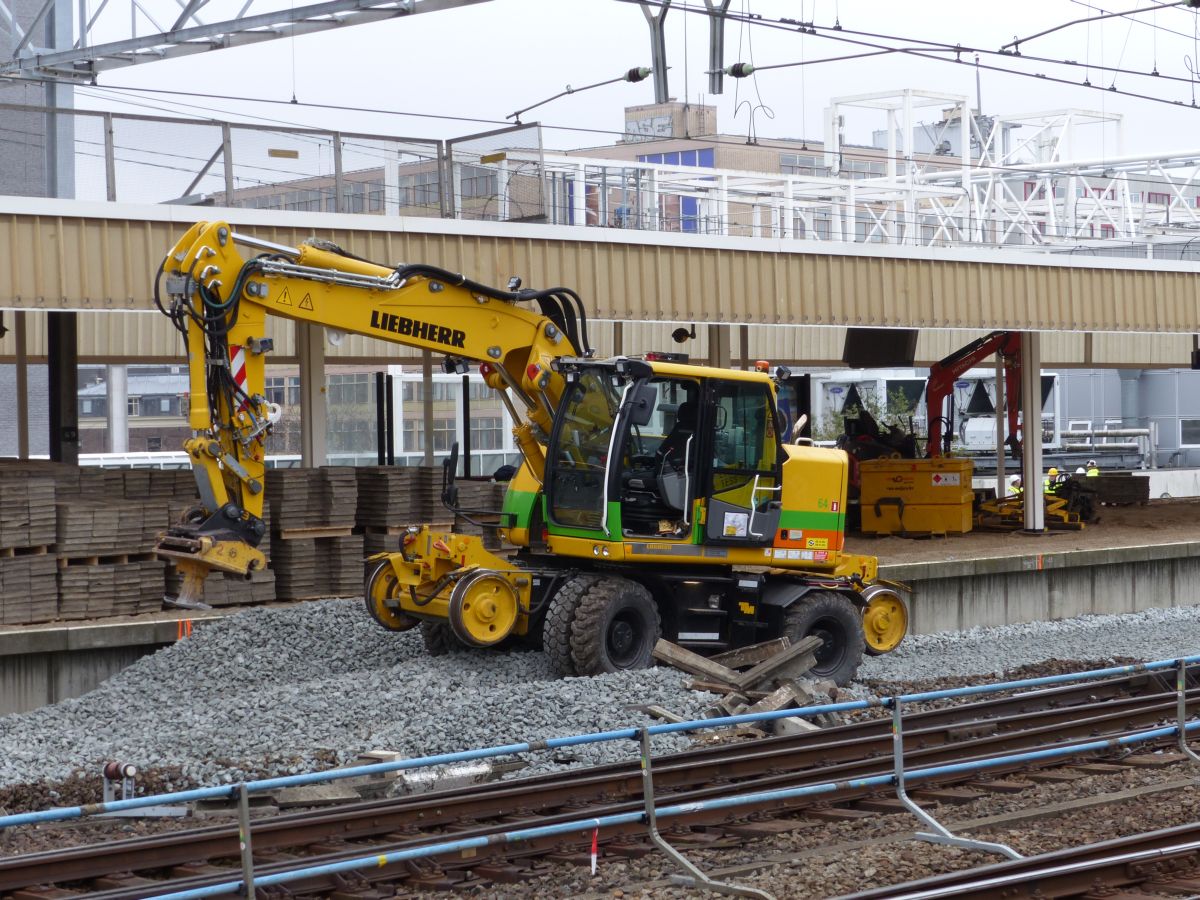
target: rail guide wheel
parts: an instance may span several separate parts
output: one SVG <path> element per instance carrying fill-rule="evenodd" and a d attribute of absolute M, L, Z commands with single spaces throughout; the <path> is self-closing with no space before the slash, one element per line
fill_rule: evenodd
<path fill-rule="evenodd" d="M 521 611 L 520 598 L 517 590 L 508 579 L 494 572 L 482 571 L 459 581 L 452 592 L 449 602 L 448 616 L 450 627 L 457 638 L 468 646 L 488 647 L 499 643 L 513 631 Z"/>
<path fill-rule="evenodd" d="M 407 631 L 419 625 L 418 620 L 402 611 L 396 602 L 401 587 L 389 560 L 383 559 L 372 571 L 367 580 L 364 590 L 364 600 L 367 611 L 373 620 L 386 629 L 393 631 Z"/>
<path fill-rule="evenodd" d="M 880 589 L 871 594 L 863 611 L 863 629 L 865 641 L 865 650 L 868 655 L 877 656 L 893 651 L 900 645 L 908 631 L 908 611 L 903 599 L 891 589 Z"/>

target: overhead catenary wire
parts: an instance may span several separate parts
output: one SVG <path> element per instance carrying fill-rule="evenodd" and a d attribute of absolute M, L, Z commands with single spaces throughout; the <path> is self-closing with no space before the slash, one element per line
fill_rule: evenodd
<path fill-rule="evenodd" d="M 1021 38 L 1016 38 L 1012 41 L 1003 45 L 1001 49 L 1011 48 L 1018 49 L 1020 44 L 1045 36 L 1075 25 L 1085 23 L 1090 24 L 1116 17 L 1130 17 L 1134 15 L 1151 11 L 1156 8 L 1165 8 L 1188 5 L 1189 0 L 1173 0 L 1173 2 L 1165 3 L 1157 3 L 1149 8 L 1138 7 L 1130 10 L 1115 12 L 1106 12 L 1099 16 L 1081 18 L 1064 23 Z"/>
<path fill-rule="evenodd" d="M 375 107 L 356 107 L 308 102 L 301 102 L 298 106 L 319 109 L 332 109 L 381 115 L 467 122 L 475 124 L 512 125 L 503 121 L 479 117 L 456 116 L 447 114 L 392 110 Z M 197 97 L 223 101 L 240 100 L 271 105 L 291 105 L 289 101 L 273 99 L 148 88 L 122 86 L 103 89 L 116 92 L 128 91 Z M 599 135 L 625 138 L 638 136 L 631 132 L 587 126 L 559 125 L 539 121 L 538 126 L 547 131 Z M 690 143 L 717 146 L 741 147 L 745 142 L 723 139 L 718 135 L 688 135 L 671 139 Z M 876 148 L 847 146 L 842 152 L 847 158 L 880 161 L 885 161 L 889 158 L 886 152 Z M 1037 174 L 1030 171 L 1028 165 L 1002 165 L 992 163 L 984 165 L 973 164 L 977 170 L 1027 175 Z M 781 138 L 766 138 L 759 144 L 765 148 L 795 151 L 792 140 Z M 293 123 L 293 127 L 311 129 L 315 127 L 304 123 Z M 897 153 L 893 158 L 899 161 L 908 160 L 906 156 Z M 933 154 L 917 154 L 929 162 Z M 413 140 L 399 137 L 395 140 Z M 1155 154 L 1148 154 L 1148 158 L 1154 158 Z"/>
<path fill-rule="evenodd" d="M 949 59 L 933 55 L 931 50 L 908 47 L 898 48 L 843 36 L 847 28 L 819 28 L 815 24 L 786 18 L 770 19 L 756 15 L 748 20 L 751 25 L 806 34 L 826 39 L 854 44 L 950 64 L 969 65 L 968 61 L 959 58 Z M 985 69 L 1002 73 L 1092 90 L 1101 90 L 1127 97 L 1175 106 L 1188 106 L 1184 102 L 1142 93 L 1049 76 L 1043 73 L 1034 73 L 993 65 L 980 65 Z M 678 8 L 686 12 L 706 15 L 705 9 L 684 4 Z M 663 0 L 618 0 L 616 2 L 657 4 Z M 903 36 L 887 36 L 887 40 L 901 40 L 921 44 Z M 1025 58 L 1014 53 L 999 54 L 1014 61 Z M 1056 65 L 1068 65 L 1069 61 L 1054 61 Z M 968 47 L 962 46 L 960 52 L 968 52 Z M 998 51 L 985 51 L 980 47 L 980 52 L 996 53 Z M 730 18 L 737 20 L 737 14 L 731 14 Z"/>

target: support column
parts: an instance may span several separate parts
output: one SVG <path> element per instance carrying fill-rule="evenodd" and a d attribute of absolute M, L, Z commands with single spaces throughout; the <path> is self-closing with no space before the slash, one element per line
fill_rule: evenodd
<path fill-rule="evenodd" d="M 18 457 L 22 459 L 29 459 L 29 444 L 28 357 L 26 312 L 17 310 L 14 315 L 14 325 L 16 349 L 16 391 Z"/>
<path fill-rule="evenodd" d="M 1005 428 L 1007 420 L 1006 412 L 1005 377 L 1005 368 L 1002 354 L 997 353 L 995 357 L 995 418 L 996 440 L 996 499 L 1002 499 L 1007 495 L 1006 472 L 1006 455 Z"/>
<path fill-rule="evenodd" d="M 739 367 L 748 371 L 752 368 L 752 363 L 750 359 L 749 342 L 749 325 L 742 325 L 738 326 L 739 334 Z"/>
<path fill-rule="evenodd" d="M 1040 335 L 1035 332 L 1023 332 L 1021 336 L 1020 353 L 1021 369 L 1022 445 L 1022 479 L 1025 486 L 1024 527 L 1026 532 L 1041 532 L 1045 530 L 1044 505 L 1042 486 L 1043 471 L 1041 409 Z"/>
<path fill-rule="evenodd" d="M 49 454 L 52 461 L 78 464 L 79 446 L 78 423 L 77 314 L 72 312 L 47 312 L 47 346 L 49 389 Z"/>
<path fill-rule="evenodd" d="M 613 337 L 612 356 L 624 356 L 624 323 L 619 321 L 613 323 Z"/>
<path fill-rule="evenodd" d="M 324 327 L 298 321 L 295 325 L 296 333 L 296 344 L 300 370 L 301 444 L 301 464 L 305 467 L 317 467 L 325 464 L 327 457 L 327 420 L 324 358 Z"/>
<path fill-rule="evenodd" d="M 725 324 L 710 324 L 708 328 L 708 351 L 709 364 L 714 367 L 725 369 L 731 368 L 731 355 L 730 326 Z"/>
<path fill-rule="evenodd" d="M 106 444 L 106 451 L 110 453 L 125 453 L 129 452 L 128 435 L 128 384 L 127 367 L 122 365 L 111 365 L 106 368 L 107 425 Z"/>
<path fill-rule="evenodd" d="M 424 448 L 423 465 L 434 465 L 434 420 L 433 379 L 433 356 L 430 350 L 422 350 L 422 406 L 424 439 L 423 444 Z"/>

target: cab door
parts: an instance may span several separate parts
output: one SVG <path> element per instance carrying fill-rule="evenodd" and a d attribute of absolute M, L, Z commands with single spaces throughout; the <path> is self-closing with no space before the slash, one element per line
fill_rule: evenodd
<path fill-rule="evenodd" d="M 730 380 L 710 382 L 707 405 L 711 420 L 711 465 L 708 478 L 705 529 L 706 542 L 758 546 L 771 545 L 780 523 L 782 483 L 781 477 L 782 453 L 772 393 L 766 383 Z"/>

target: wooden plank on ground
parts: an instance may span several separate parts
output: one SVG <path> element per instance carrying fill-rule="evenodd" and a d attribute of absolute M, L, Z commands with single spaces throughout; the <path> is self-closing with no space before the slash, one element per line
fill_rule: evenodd
<path fill-rule="evenodd" d="M 717 682 L 734 683 L 737 677 L 737 672 L 664 639 L 659 639 L 652 654 L 655 659 L 696 676 Z"/>
<path fill-rule="evenodd" d="M 760 663 L 791 646 L 790 638 L 782 636 L 772 640 L 733 650 L 728 651 L 708 657 L 710 661 L 733 669 L 756 665 Z"/>
<path fill-rule="evenodd" d="M 822 639 L 815 635 L 810 635 L 783 651 L 760 663 L 744 673 L 736 674 L 731 683 L 740 690 L 753 689 L 770 679 L 778 677 L 794 678 L 807 673 L 815 663 L 815 650 L 822 645 Z"/>

